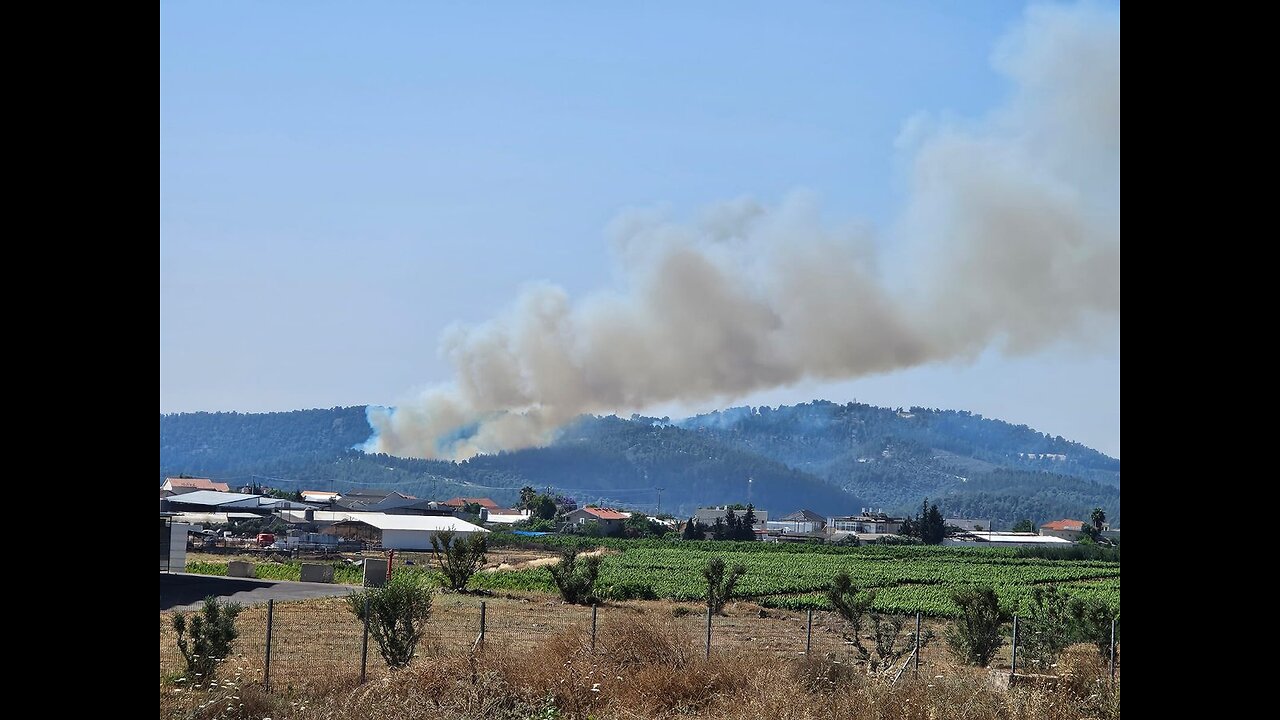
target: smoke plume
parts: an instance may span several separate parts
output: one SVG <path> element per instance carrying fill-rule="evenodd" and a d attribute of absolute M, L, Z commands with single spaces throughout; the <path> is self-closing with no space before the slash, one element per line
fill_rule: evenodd
<path fill-rule="evenodd" d="M 395 409 L 370 412 L 376 432 L 368 448 L 401 456 L 452 458 L 546 444 L 560 426 L 582 413 L 644 408 L 670 402 L 727 399 L 805 379 L 845 379 L 977 354 L 989 347 L 1020 354 L 1089 330 L 1101 318 L 1117 322 L 1120 308 L 1120 34 L 1118 13 L 1087 6 L 1032 6 L 1021 24 L 992 54 L 993 66 L 1011 81 L 1010 99 L 983 118 L 965 122 L 918 117 L 907 123 L 898 144 L 909 171 L 910 196 L 884 243 L 862 225 L 834 227 L 822 221 L 815 199 L 798 193 L 771 207 L 743 199 L 713 207 L 695 222 L 678 223 L 649 212 L 621 216 L 610 228 L 624 279 L 620 287 L 575 300 L 553 284 L 529 288 L 506 313 L 479 326 L 450 329 L 442 339 L 442 351 L 457 371 L 453 381 Z"/>

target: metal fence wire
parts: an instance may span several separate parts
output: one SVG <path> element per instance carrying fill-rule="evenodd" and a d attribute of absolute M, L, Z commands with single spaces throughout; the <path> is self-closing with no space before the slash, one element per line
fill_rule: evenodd
<path fill-rule="evenodd" d="M 711 616 L 709 637 L 706 608 L 691 604 L 676 604 L 660 609 L 619 604 L 592 606 L 569 605 L 553 599 L 505 598 L 439 593 L 435 596 L 427 633 L 417 651 L 422 658 L 497 647 L 513 651 L 535 651 L 552 643 L 576 643 L 585 651 L 602 654 L 626 652 L 636 623 L 650 622 L 687 640 L 688 652 L 699 655 L 744 650 L 788 658 L 814 657 L 853 662 L 854 654 L 847 624 L 836 612 L 760 610 L 754 613 Z M 221 678 L 239 683 L 267 683 L 274 690 L 290 693 L 310 693 L 337 683 L 353 684 L 372 679 L 389 672 L 372 638 L 364 645 L 364 627 L 343 597 L 248 606 L 237 618 L 238 637 L 218 673 Z M 920 628 L 934 635 L 917 656 L 905 652 L 894 661 L 901 674 L 925 673 L 949 651 L 944 638 L 946 621 L 924 618 Z M 160 616 L 160 670 L 162 678 L 177 679 L 185 670 L 169 610 Z M 1007 640 L 991 667 L 1005 667 L 1010 674 L 1032 671 L 1021 656 L 1015 658 L 1017 635 Z M 909 635 L 915 631 L 916 618 L 908 616 L 902 629 L 901 646 L 911 651 Z M 1118 624 L 1110 660 L 1113 679 L 1118 677 Z M 874 651 L 874 644 L 864 627 L 862 644 Z M 1028 632 L 1029 624 L 1021 619 L 1018 633 Z M 201 684 L 202 678 L 184 678 L 193 686 Z"/>

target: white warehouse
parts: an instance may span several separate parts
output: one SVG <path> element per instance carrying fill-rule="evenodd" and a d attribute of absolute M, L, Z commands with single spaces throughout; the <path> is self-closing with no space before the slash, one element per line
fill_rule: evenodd
<path fill-rule="evenodd" d="M 382 543 L 381 548 L 397 550 L 430 550 L 432 538 L 439 532 L 452 531 L 458 539 L 479 534 L 488 534 L 488 530 L 465 521 L 449 516 L 390 515 L 382 513 L 361 513 L 344 513 L 344 518 L 324 531 L 342 537 L 363 539 Z"/>

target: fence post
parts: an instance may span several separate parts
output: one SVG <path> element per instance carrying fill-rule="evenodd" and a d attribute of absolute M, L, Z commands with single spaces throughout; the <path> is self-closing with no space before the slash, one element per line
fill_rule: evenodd
<path fill-rule="evenodd" d="M 812 628 L 813 614 L 813 609 L 809 608 L 807 611 L 806 630 L 806 648 L 805 652 L 806 656 L 811 655 Z"/>
<path fill-rule="evenodd" d="M 480 648 L 483 649 L 485 640 L 486 626 L 486 602 L 482 600 L 481 604 L 479 644 Z"/>
<path fill-rule="evenodd" d="M 367 658 L 369 630 L 369 599 L 367 596 L 364 601 L 363 620 L 363 631 L 361 655 L 361 662 L 360 683 L 364 684 L 366 680 Z"/>
<path fill-rule="evenodd" d="M 594 603 L 592 607 L 591 642 L 590 650 L 592 654 L 594 654 L 596 645 L 597 625 L 597 614 L 598 606 Z"/>
<path fill-rule="evenodd" d="M 1017 643 L 1018 643 L 1018 617 L 1015 613 L 1013 617 L 1012 639 L 1011 662 L 1011 683 L 1013 677 L 1016 673 Z"/>
<path fill-rule="evenodd" d="M 268 607 L 266 635 L 266 645 L 264 667 L 264 682 L 265 688 L 269 693 L 270 689 L 270 667 L 273 621 L 274 599 L 268 599 Z"/>
<path fill-rule="evenodd" d="M 1111 623 L 1110 646 L 1110 678 L 1113 684 L 1115 680 L 1116 662 L 1116 644 L 1115 640 L 1116 620 L 1114 617 Z"/>
<path fill-rule="evenodd" d="M 711 648 L 712 618 L 712 609 L 709 604 L 707 609 L 706 632 L 705 658 L 709 659 Z"/>
<path fill-rule="evenodd" d="M 917 679 L 919 676 L 920 655 L 921 643 L 921 612 L 917 611 L 916 615 L 915 636 L 914 666 L 913 674 Z"/>

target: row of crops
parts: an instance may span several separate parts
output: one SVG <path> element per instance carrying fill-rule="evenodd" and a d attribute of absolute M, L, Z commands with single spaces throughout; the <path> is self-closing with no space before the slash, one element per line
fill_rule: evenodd
<path fill-rule="evenodd" d="M 706 588 L 700 571 L 711 557 L 721 557 L 729 565 L 741 563 L 748 570 L 738 586 L 738 593 L 769 607 L 789 609 L 830 609 L 822 591 L 839 572 L 847 572 L 857 587 L 876 590 L 874 607 L 884 612 L 923 613 L 934 616 L 955 616 L 956 609 L 949 596 L 957 588 L 992 586 L 1010 611 L 1024 608 L 1035 585 L 1057 584 L 1076 596 L 1101 600 L 1118 613 L 1120 604 L 1120 562 L 1092 560 L 1055 560 L 1019 556 L 1007 549 L 876 546 L 840 549 L 839 553 L 818 545 L 807 553 L 798 548 L 771 550 L 766 543 L 686 543 L 622 541 L 602 559 L 596 594 L 605 599 L 664 598 L 679 601 L 700 601 Z M 472 589 L 556 593 L 548 569 L 544 568 L 478 573 L 470 581 Z M 298 580 L 300 562 L 258 563 L 258 578 Z M 335 582 L 360 584 L 361 568 L 335 562 Z M 190 561 L 187 572 L 226 575 L 226 563 Z M 424 566 L 411 568 L 415 572 L 428 571 Z M 402 565 L 397 571 L 411 571 Z"/>
<path fill-rule="evenodd" d="M 680 601 L 700 600 L 706 588 L 700 572 L 710 557 L 721 557 L 729 564 L 741 563 L 748 569 L 737 590 L 767 606 L 791 609 L 829 608 L 821 592 L 838 572 L 847 572 L 859 588 L 876 590 L 875 608 L 888 612 L 921 612 L 936 616 L 952 616 L 957 612 L 949 597 L 956 588 L 991 586 L 1011 610 L 1024 606 L 1036 584 L 1058 584 L 1074 595 L 1098 598 L 1119 612 L 1119 562 L 1046 560 L 1038 558 L 1013 558 L 1006 553 L 925 547 L 858 548 L 859 552 L 828 553 L 764 552 L 749 550 L 716 550 L 683 544 L 678 547 L 640 547 L 605 556 L 601 565 L 598 585 L 603 597 L 610 598 L 613 587 L 624 590 L 630 598 L 638 587 L 650 589 L 655 596 Z M 484 589 L 556 592 L 545 567 L 525 570 L 482 573 L 472 578 L 472 586 Z"/>

